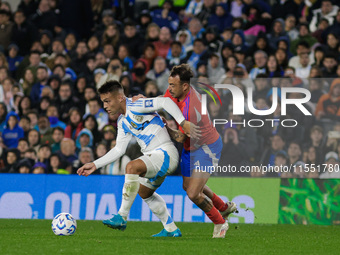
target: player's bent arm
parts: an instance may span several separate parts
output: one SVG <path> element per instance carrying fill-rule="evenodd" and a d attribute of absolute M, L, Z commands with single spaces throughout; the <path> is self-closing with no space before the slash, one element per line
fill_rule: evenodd
<path fill-rule="evenodd" d="M 158 97 L 156 98 L 140 99 L 131 105 L 131 110 L 141 113 L 149 113 L 157 111 L 163 109 L 169 113 L 183 129 L 185 133 L 188 137 L 196 138 L 196 139 L 200 137 L 200 132 L 199 127 L 188 121 L 184 118 L 183 114 L 176 104 L 169 98 L 165 97 Z"/>
<path fill-rule="evenodd" d="M 137 106 L 132 106 L 131 111 L 136 111 L 142 113 L 152 113 L 156 111 L 164 109 L 166 111 L 175 119 L 178 124 L 181 124 L 185 122 L 185 119 L 181 111 L 175 103 L 169 98 L 161 97 L 159 97 L 155 98 L 141 98 L 134 103 L 141 102 L 141 104 L 134 104 Z"/>

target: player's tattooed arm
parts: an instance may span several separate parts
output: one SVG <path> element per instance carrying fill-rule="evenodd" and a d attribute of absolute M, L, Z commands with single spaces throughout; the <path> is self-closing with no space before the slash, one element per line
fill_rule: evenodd
<path fill-rule="evenodd" d="M 184 143 L 184 142 L 186 139 L 188 137 L 179 130 L 176 130 L 172 129 L 168 126 L 166 125 L 167 130 L 171 138 L 180 143 Z"/>

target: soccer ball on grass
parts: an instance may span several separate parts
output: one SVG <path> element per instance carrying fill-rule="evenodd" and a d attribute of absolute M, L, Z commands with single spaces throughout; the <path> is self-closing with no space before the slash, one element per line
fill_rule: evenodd
<path fill-rule="evenodd" d="M 56 215 L 52 222 L 52 231 L 53 231 L 55 235 L 64 235 L 64 236 L 68 235 L 72 235 L 75 233 L 77 226 L 76 220 L 73 218 L 71 214 L 67 213 L 61 213 L 57 215 Z"/>

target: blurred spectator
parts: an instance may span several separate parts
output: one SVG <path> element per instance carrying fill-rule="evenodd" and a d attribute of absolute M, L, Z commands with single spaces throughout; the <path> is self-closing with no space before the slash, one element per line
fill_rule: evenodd
<path fill-rule="evenodd" d="M 33 23 L 38 29 L 42 31 L 42 30 L 46 29 L 53 33 L 58 21 L 56 14 L 51 10 L 48 0 L 41 0 L 39 3 L 38 8 L 35 14 L 33 14 L 30 18 Z"/>
<path fill-rule="evenodd" d="M 272 136 L 270 140 L 271 145 L 265 148 L 263 152 L 259 155 L 260 157 L 261 158 L 257 161 L 261 164 L 264 165 L 274 165 L 275 155 L 278 151 L 284 150 L 285 141 L 284 140 L 279 134 L 275 134 L 277 135 Z"/>
<path fill-rule="evenodd" d="M 5 168 L 1 169 L 1 172 L 4 173 L 15 173 L 16 171 L 18 161 L 20 158 L 20 152 L 16 149 L 13 148 L 13 149 L 8 150 L 5 156 Z"/>
<path fill-rule="evenodd" d="M 258 74 L 266 73 L 266 64 L 268 57 L 266 53 L 264 51 L 260 50 L 254 53 L 255 67 L 250 70 L 249 74 L 249 78 L 254 79 L 256 78 Z"/>
<path fill-rule="evenodd" d="M 176 13 L 172 11 L 171 10 L 173 6 L 173 5 L 172 1 L 166 0 L 163 5 L 161 9 L 157 9 L 151 12 L 150 14 L 154 23 L 155 23 L 160 27 L 166 27 L 170 29 L 173 34 L 177 29 L 179 24 L 179 19 Z"/>
<path fill-rule="evenodd" d="M 64 137 L 64 129 L 63 129 L 60 127 L 55 127 L 54 129 L 53 127 L 52 135 L 53 143 L 51 145 L 51 151 L 52 153 L 56 153 L 60 152 L 60 144 Z"/>
<path fill-rule="evenodd" d="M 123 64 L 124 66 L 124 68 L 123 68 L 125 71 L 130 70 L 133 68 L 133 61 L 130 57 L 130 55 L 128 47 L 125 45 L 120 45 L 118 51 L 118 57 Z"/>
<path fill-rule="evenodd" d="M 296 27 L 296 17 L 294 15 L 290 14 L 288 14 L 285 19 L 285 30 L 289 37 L 290 41 L 293 41 L 298 38 L 299 34 L 299 33 Z"/>
<path fill-rule="evenodd" d="M 210 26 L 212 27 L 207 27 L 204 34 L 203 35 L 203 39 L 205 40 L 205 44 L 208 45 L 208 50 L 215 53 L 220 54 L 223 42 L 222 44 L 222 42 L 219 34 L 216 27 L 214 26 Z"/>
<path fill-rule="evenodd" d="M 241 166 L 245 164 L 246 164 L 248 157 L 249 157 L 246 152 L 246 146 L 243 142 L 239 140 L 239 138 L 237 130 L 233 127 L 227 127 L 224 131 L 223 139 L 223 143 L 224 145 L 222 151 L 222 155 L 224 155 L 221 159 L 219 163 L 220 166 L 228 166 L 229 164 L 232 166 L 236 166 L 237 170 Z"/>
<path fill-rule="evenodd" d="M 78 156 L 82 148 L 89 147 L 87 148 L 92 148 L 93 144 L 93 136 L 90 130 L 89 130 L 85 128 L 81 130 L 77 138 L 76 143 L 76 154 L 78 154 Z"/>
<path fill-rule="evenodd" d="M 83 128 L 82 116 L 80 111 L 79 109 L 74 107 L 75 108 L 71 108 L 69 112 L 69 123 L 66 128 L 65 131 L 65 138 L 70 138 L 74 140 L 75 140 L 80 132 Z"/>
<path fill-rule="evenodd" d="M 8 45 L 9 47 L 11 37 L 12 35 L 13 24 L 11 20 L 10 19 L 11 13 L 8 11 L 1 9 L 0 12 L 0 43 L 2 50 L 7 50 Z"/>
<path fill-rule="evenodd" d="M 128 46 L 128 47 L 131 51 L 131 56 L 133 56 L 137 60 L 140 56 L 143 44 L 144 44 L 144 40 L 141 35 L 137 32 L 136 26 L 134 22 L 126 22 L 124 26 L 124 35 L 121 36 L 121 41 L 120 39 L 121 44 L 124 44 Z"/>
<path fill-rule="evenodd" d="M 37 69 L 37 75 L 38 83 L 34 84 L 31 91 L 30 96 L 33 106 L 37 106 L 41 97 L 42 89 L 47 85 L 48 77 L 48 73 L 47 68 L 43 66 L 39 66 Z"/>
<path fill-rule="evenodd" d="M 160 27 L 155 23 L 150 23 L 147 27 L 145 37 L 147 43 L 151 42 L 151 43 L 155 42 L 159 40 L 160 31 Z"/>
<path fill-rule="evenodd" d="M 69 81 L 65 81 L 60 85 L 58 97 L 56 101 L 56 105 L 58 106 L 59 117 L 62 122 L 67 123 L 69 119 L 69 110 L 73 107 L 78 103 L 78 99 L 73 96 L 72 91 L 72 86 L 70 82 Z"/>
<path fill-rule="evenodd" d="M 40 146 L 37 154 L 38 160 L 38 162 L 44 163 L 47 167 L 49 163 L 49 159 L 51 155 L 51 149 L 49 145 L 45 144 Z"/>
<path fill-rule="evenodd" d="M 160 95 L 160 93 L 156 82 L 154 81 L 148 81 L 145 87 L 144 95 L 145 93 L 146 97 L 156 97 Z"/>
<path fill-rule="evenodd" d="M 275 157 L 274 166 L 275 166 L 279 167 L 283 169 L 283 167 L 288 166 L 288 154 L 283 150 L 281 150 L 277 152 Z M 281 172 L 277 173 L 275 172 L 271 172 L 273 173 L 267 173 L 266 176 L 269 177 L 279 177 L 283 174 Z"/>
<path fill-rule="evenodd" d="M 218 27 L 220 33 L 223 32 L 224 29 L 230 27 L 232 22 L 232 17 L 229 13 L 228 7 L 227 4 L 223 3 L 221 3 L 216 6 L 215 13 L 211 15 L 208 21 L 208 25 L 210 26 L 214 26 Z"/>
<path fill-rule="evenodd" d="M 20 158 L 23 158 L 25 153 L 29 148 L 29 146 L 28 142 L 26 138 L 20 138 L 18 142 L 17 150 L 18 149 L 20 153 Z"/>
<path fill-rule="evenodd" d="M 204 1 L 202 0 L 191 0 L 187 6 L 185 10 L 185 15 L 190 18 L 192 18 L 199 14 L 202 10 Z"/>
<path fill-rule="evenodd" d="M 282 68 L 279 64 L 275 56 L 276 55 L 270 55 L 268 58 L 266 69 L 266 74 L 267 74 L 269 78 L 278 77 L 282 77 L 284 73 L 283 69 Z M 261 74 L 258 74 L 257 77 L 258 78 Z"/>
<path fill-rule="evenodd" d="M 156 58 L 154 62 L 154 68 L 149 71 L 146 75 L 146 77 L 152 80 L 155 80 L 157 84 L 158 88 L 159 91 L 163 94 L 165 93 L 168 87 L 168 79 L 170 72 L 167 68 L 165 59 L 162 57 L 160 56 Z"/>
<path fill-rule="evenodd" d="M 157 55 L 162 57 L 165 58 L 166 58 L 172 42 L 170 29 L 166 27 L 162 27 L 160 30 L 159 36 L 159 40 L 152 43 L 155 45 L 155 46 L 157 50 Z"/>
<path fill-rule="evenodd" d="M 76 152 L 76 148 L 74 140 L 68 138 L 64 138 L 61 142 L 60 147 L 60 155 L 63 161 L 69 162 L 68 163 L 68 164 L 73 165 L 73 164 L 77 159 Z"/>
<path fill-rule="evenodd" d="M 10 44 L 8 48 L 8 55 L 7 60 L 9 67 L 9 71 L 11 75 L 11 77 L 15 77 L 16 76 L 15 74 L 17 69 L 19 65 L 23 59 L 23 57 L 19 55 L 19 47 L 15 44 Z"/>
<path fill-rule="evenodd" d="M 135 63 L 133 70 L 133 88 L 137 88 L 143 91 L 145 90 L 145 85 L 150 79 L 146 77 L 147 67 L 147 63 L 146 61 L 142 59 L 138 59 Z"/>
<path fill-rule="evenodd" d="M 299 143 L 294 141 L 290 143 L 287 150 L 288 154 L 288 165 L 294 165 L 299 161 L 301 160 L 302 156 L 302 151 Z"/>
<path fill-rule="evenodd" d="M 100 132 L 98 128 L 98 124 L 96 119 L 94 115 L 88 114 L 90 115 L 86 115 L 88 116 L 84 118 L 83 123 L 83 127 L 91 131 L 92 134 L 94 138 L 94 144 L 95 144 L 99 143 L 102 139 L 103 135 L 102 132 Z"/>
<path fill-rule="evenodd" d="M 8 148 L 17 148 L 19 140 L 19 139 L 24 137 L 24 132 L 22 128 L 18 126 L 19 120 L 20 120 L 18 115 L 14 112 L 10 112 L 9 114 L 8 112 L 5 122 L 6 122 L 6 126 L 3 131 L 2 133 L 2 137 L 4 145 Z"/>
<path fill-rule="evenodd" d="M 38 2 L 34 0 L 21 0 L 19 5 L 18 6 L 18 10 L 23 10 L 26 16 L 27 17 L 31 16 L 36 10 L 38 6 Z"/>
<path fill-rule="evenodd" d="M 18 45 L 19 51 L 19 55 L 23 56 L 28 54 L 30 49 L 30 47 L 36 38 L 38 38 L 38 32 L 37 28 L 26 18 L 28 17 L 23 10 L 19 8 L 14 14 L 14 25 L 12 30 L 12 34 L 11 41 Z"/>
<path fill-rule="evenodd" d="M 306 23 L 301 23 L 299 26 L 299 34 L 298 38 L 293 41 L 292 40 L 290 52 L 291 51 L 294 54 L 298 53 L 297 52 L 297 47 L 299 43 L 299 42 L 303 41 L 307 42 L 308 46 L 311 47 L 318 41 L 310 34 L 308 24 Z"/>
<path fill-rule="evenodd" d="M 337 57 L 332 54 L 328 54 L 324 56 L 322 63 L 324 67 L 323 66 L 322 72 L 322 76 L 326 78 L 333 78 L 337 77 L 336 70 L 337 70 L 337 66 L 338 62 L 336 58 Z"/>
<path fill-rule="evenodd" d="M 87 45 L 85 41 L 81 41 L 79 42 L 78 42 L 76 47 L 74 56 L 71 62 L 70 67 L 77 73 L 84 73 L 86 70 L 86 63 L 88 50 Z"/>
<path fill-rule="evenodd" d="M 285 23 L 283 19 L 279 18 L 278 18 L 274 20 L 272 24 L 272 29 L 271 33 L 269 33 L 267 37 L 268 37 L 270 44 L 271 47 L 274 48 L 276 47 L 280 38 L 287 35 L 284 29 Z"/>
<path fill-rule="evenodd" d="M 306 143 L 305 147 L 309 147 L 313 146 L 316 150 L 317 149 L 320 154 L 323 155 L 324 151 L 324 137 L 325 139 L 324 131 L 322 127 L 317 125 L 315 125 L 311 128 L 310 133 L 310 140 Z"/>
<path fill-rule="evenodd" d="M 201 12 L 197 15 L 196 16 L 204 26 L 207 25 L 209 17 L 215 12 L 216 5 L 215 4 L 216 1 L 214 0 L 204 0 L 203 2 L 203 6 Z"/>
<path fill-rule="evenodd" d="M 98 129 L 101 130 L 107 123 L 108 125 L 108 113 L 101 107 L 101 103 L 98 99 L 94 98 L 89 100 L 89 113 L 84 115 L 84 119 L 90 114 L 95 116 L 96 120 L 96 121 L 98 124 Z"/>
<path fill-rule="evenodd" d="M 296 54 L 297 55 L 289 59 L 289 66 L 292 67 L 296 68 L 301 67 L 300 60 L 300 55 L 306 53 L 310 54 L 310 49 L 308 43 L 305 41 L 301 41 L 297 43 Z M 313 61 L 313 59 L 311 59 L 311 64 Z"/>
<path fill-rule="evenodd" d="M 338 120 L 340 115 L 340 111 L 338 106 L 340 101 L 340 79 L 335 79 L 332 83 L 329 90 L 329 93 L 321 96 L 317 104 L 316 110 L 315 111 L 315 115 L 317 119 L 328 118 L 326 119 Z"/>
<path fill-rule="evenodd" d="M 139 17 L 139 25 L 138 29 L 141 34 L 148 34 L 147 32 L 147 28 L 148 28 L 152 21 L 152 18 L 150 14 L 150 11 L 145 9 L 144 11 L 143 9 Z M 159 28 L 157 24 L 158 30 L 158 34 L 159 32 Z"/>
<path fill-rule="evenodd" d="M 26 158 L 25 158 L 21 160 L 20 160 L 17 165 L 16 168 L 16 172 L 22 174 L 26 174 L 31 173 L 31 169 L 34 163 L 34 161 L 30 159 Z"/>
<path fill-rule="evenodd" d="M 103 138 L 100 143 L 102 143 L 106 145 L 108 147 L 110 147 L 112 141 L 115 140 L 116 140 L 116 131 L 113 126 L 108 124 L 102 129 L 103 137 Z"/>
<path fill-rule="evenodd" d="M 214 80 L 215 81 L 219 81 L 224 74 L 225 73 L 225 69 L 224 69 L 219 55 L 215 54 L 211 54 L 208 62 L 208 66 L 207 73 L 209 78 Z"/>
<path fill-rule="evenodd" d="M 299 61 L 300 67 L 296 68 L 295 72 L 296 76 L 303 79 L 304 78 L 308 78 L 310 73 L 311 68 L 309 54 L 307 53 L 301 53 L 299 56 Z"/>
<path fill-rule="evenodd" d="M 40 136 L 39 132 L 35 129 L 31 129 L 28 133 L 28 137 L 29 147 L 34 149 L 37 152 L 40 146 Z"/>
<path fill-rule="evenodd" d="M 339 158 L 336 152 L 331 152 L 328 152 L 325 157 L 325 162 L 327 166 L 325 168 L 326 172 L 321 173 L 320 176 L 321 179 L 329 179 L 333 178 L 337 179 L 340 178 L 340 172 L 338 171 L 339 167 Z"/>
<path fill-rule="evenodd" d="M 335 17 L 339 8 L 339 6 L 335 5 L 332 4 L 332 0 L 322 0 L 321 4 L 321 8 L 314 10 L 313 13 L 312 19 L 310 23 L 310 30 L 311 32 L 315 32 L 317 29 L 319 22 L 324 18 L 328 20 L 330 25 L 332 25 L 335 19 Z"/>
<path fill-rule="evenodd" d="M 45 164 L 41 162 L 37 162 L 37 164 L 36 162 L 32 168 L 32 173 L 35 174 L 43 174 L 47 172 L 47 168 L 46 164 Z"/>
<path fill-rule="evenodd" d="M 46 114 L 49 120 L 51 128 L 60 127 L 63 129 L 67 128 L 66 127 L 66 124 L 63 122 L 59 120 L 58 112 L 57 107 L 56 105 L 49 105 L 47 109 L 47 110 Z"/>
<path fill-rule="evenodd" d="M 0 133 L 2 133 L 5 128 L 7 124 L 6 118 L 7 114 L 8 113 L 7 108 L 4 102 L 0 102 Z"/>
<path fill-rule="evenodd" d="M 184 48 L 180 42 L 179 41 L 175 41 L 171 43 L 171 46 L 168 53 L 166 57 L 167 66 L 169 70 L 171 70 L 173 66 L 181 64 L 183 60 L 186 56 L 186 53 Z"/>
<path fill-rule="evenodd" d="M 202 39 L 195 39 L 194 43 L 193 44 L 193 50 L 188 52 L 186 57 L 183 62 L 187 62 L 195 71 L 197 69 L 197 65 L 200 61 L 203 62 L 207 63 L 209 57 L 209 53 Z"/>
<path fill-rule="evenodd" d="M 52 134 L 53 130 L 50 126 L 49 118 L 45 115 L 40 115 L 38 119 L 38 129 L 37 129 L 40 135 L 40 143 L 41 145 L 46 144 L 51 144 L 53 143 Z"/>
<path fill-rule="evenodd" d="M 80 149 L 79 156 L 79 160 L 75 161 L 73 165 L 73 173 L 76 173 L 76 170 L 85 164 L 94 161 L 94 157 L 92 149 L 88 147 L 83 147 Z M 99 171 L 97 171 L 93 174 L 98 174 L 102 173 Z"/>

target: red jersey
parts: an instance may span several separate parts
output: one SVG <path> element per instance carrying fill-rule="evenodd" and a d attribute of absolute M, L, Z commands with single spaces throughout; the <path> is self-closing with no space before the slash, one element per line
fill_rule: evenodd
<path fill-rule="evenodd" d="M 186 120 L 191 122 L 200 127 L 201 135 L 200 139 L 195 141 L 191 139 L 187 138 L 184 143 L 184 149 L 190 151 L 196 150 L 201 146 L 205 144 L 209 145 L 217 141 L 219 134 L 216 129 L 213 125 L 208 114 L 206 115 L 202 115 L 201 112 L 202 105 L 201 100 L 201 96 L 195 89 L 191 87 L 190 91 L 182 101 L 178 101 L 178 98 L 173 98 L 168 89 L 163 97 L 169 97 L 175 102 L 182 112 Z M 183 134 L 184 132 L 182 127 L 178 127 Z"/>

